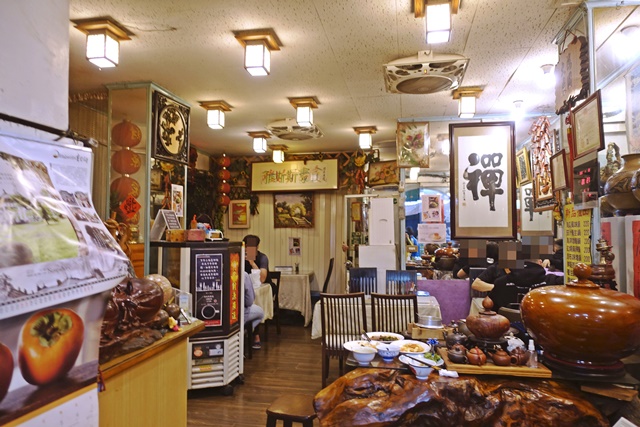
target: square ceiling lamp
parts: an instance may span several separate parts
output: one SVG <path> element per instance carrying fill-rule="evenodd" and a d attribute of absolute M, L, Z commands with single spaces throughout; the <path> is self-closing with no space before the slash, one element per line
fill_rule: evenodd
<path fill-rule="evenodd" d="M 200 104 L 203 108 L 207 110 L 207 123 L 210 128 L 215 129 L 223 129 L 225 125 L 225 112 L 231 111 L 231 106 L 223 100 L 219 100 L 217 101 L 208 101 L 200 102 Z"/>
<path fill-rule="evenodd" d="M 110 17 L 103 17 L 101 18 L 96 18 L 77 20 L 72 21 L 77 29 L 81 31 L 87 35 L 86 50 L 86 58 L 92 63 L 100 68 L 108 68 L 117 66 L 119 62 L 119 45 L 120 41 L 129 40 L 133 34 Z"/>
<path fill-rule="evenodd" d="M 270 147 L 273 151 L 272 158 L 275 163 L 283 163 L 285 159 L 285 157 L 284 152 L 289 148 L 285 145 L 271 145 Z"/>
<path fill-rule="evenodd" d="M 291 104 L 296 110 L 296 121 L 298 126 L 305 127 L 311 127 L 313 124 L 313 109 L 318 107 L 320 103 L 316 97 L 312 96 L 310 97 L 288 98 Z"/>
<path fill-rule="evenodd" d="M 270 65 L 271 61 L 270 57 L 271 51 L 278 51 L 282 45 L 273 29 L 257 29 L 259 30 L 234 31 L 235 37 L 245 49 L 244 62 L 245 69 L 253 76 L 267 76 L 270 72 Z"/>
<path fill-rule="evenodd" d="M 461 118 L 470 118 L 474 117 L 476 110 L 476 98 L 479 97 L 483 89 L 479 87 L 463 87 L 453 91 L 453 99 L 458 99 L 458 116 Z"/>
<path fill-rule="evenodd" d="M 359 147 L 364 150 L 372 149 L 372 134 L 377 132 L 377 126 L 367 126 L 365 127 L 353 127 L 354 131 L 358 134 Z"/>
<path fill-rule="evenodd" d="M 456 14 L 459 8 L 460 0 L 414 0 L 414 16 L 417 18 L 425 17 L 425 31 L 427 44 L 435 44 L 449 42 L 452 25 L 452 14 Z"/>
<path fill-rule="evenodd" d="M 267 143 L 266 139 L 270 138 L 271 134 L 265 131 L 257 131 L 255 132 L 248 132 L 249 136 L 253 137 L 253 146 L 254 152 L 262 154 L 262 153 L 266 153 L 267 149 Z"/>

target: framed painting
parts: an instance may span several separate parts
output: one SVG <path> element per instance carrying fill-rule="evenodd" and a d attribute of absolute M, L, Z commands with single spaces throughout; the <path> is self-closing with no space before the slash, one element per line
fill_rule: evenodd
<path fill-rule="evenodd" d="M 255 192 L 272 191 L 300 191 L 338 189 L 338 159 L 325 159 L 323 160 L 291 161 L 286 161 L 282 163 L 266 162 L 257 162 L 251 164 L 251 191 Z"/>
<path fill-rule="evenodd" d="M 383 161 L 381 162 L 374 162 L 369 164 L 368 175 L 368 184 L 370 187 L 386 185 L 397 185 L 399 182 L 399 175 L 396 161 Z"/>
<path fill-rule="evenodd" d="M 284 193 L 280 194 L 274 193 L 273 197 L 274 201 L 274 228 L 313 228 L 314 224 L 314 196 L 313 192 L 305 192 L 303 193 Z"/>
<path fill-rule="evenodd" d="M 550 158 L 550 162 L 552 183 L 552 190 L 553 192 L 561 190 L 568 188 L 569 184 L 569 179 L 566 155 L 564 148 L 556 153 Z"/>
<path fill-rule="evenodd" d="M 551 210 L 534 212 L 533 185 L 531 182 L 520 187 L 520 219 L 521 227 L 520 232 L 521 236 L 550 236 L 554 234 L 553 225 L 553 214 Z"/>
<path fill-rule="evenodd" d="M 573 143 L 573 159 L 575 160 L 584 156 L 590 153 L 596 152 L 604 148 L 604 137 L 602 117 L 601 95 L 599 89 L 578 106 L 571 110 L 572 137 Z"/>
<path fill-rule="evenodd" d="M 451 176 L 451 221 L 452 239 L 512 239 L 516 237 L 516 214 L 514 122 L 496 122 L 492 123 L 465 123 L 449 125 Z"/>
<path fill-rule="evenodd" d="M 158 91 L 153 91 L 153 133 L 152 156 L 156 159 L 184 164 L 188 164 L 189 142 L 189 122 L 190 108 L 183 104 L 172 99 Z"/>
<path fill-rule="evenodd" d="M 406 168 L 419 167 L 428 168 L 430 163 L 429 150 L 429 122 L 398 122 L 396 134 L 397 158 L 397 168 Z"/>
<path fill-rule="evenodd" d="M 245 228 L 250 228 L 250 199 L 243 199 L 241 200 L 231 200 L 229 204 L 228 211 L 228 228 L 236 228 L 240 229 Z"/>
<path fill-rule="evenodd" d="M 531 172 L 529 153 L 525 146 L 516 153 L 516 178 L 517 186 L 521 186 L 531 182 L 532 181 Z"/>
<path fill-rule="evenodd" d="M 636 65 L 633 69 L 629 71 L 625 77 L 626 103 L 626 125 L 629 148 L 629 153 L 636 153 L 640 152 L 640 65 Z"/>
<path fill-rule="evenodd" d="M 551 181 L 550 158 L 553 153 L 554 145 L 549 119 L 545 116 L 540 116 L 532 125 L 529 132 L 532 136 L 530 148 L 531 154 L 532 177 L 534 196 L 534 211 L 552 210 L 555 205 L 555 201 Z"/>

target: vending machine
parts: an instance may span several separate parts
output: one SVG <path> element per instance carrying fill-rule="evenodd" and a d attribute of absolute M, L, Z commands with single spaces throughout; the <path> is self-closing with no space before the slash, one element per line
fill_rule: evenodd
<path fill-rule="evenodd" d="M 214 242 L 171 242 L 159 241 L 150 243 L 151 247 L 157 247 L 157 256 L 151 256 L 150 266 L 169 279 L 173 286 L 190 295 L 190 304 L 191 316 L 203 321 L 205 325 L 205 329 L 189 339 L 189 389 L 226 386 L 224 392 L 230 395 L 233 391 L 231 384 L 237 377 L 242 381 L 243 367 L 243 322 L 244 292 L 243 281 L 244 253 L 241 242 L 218 241 Z"/>

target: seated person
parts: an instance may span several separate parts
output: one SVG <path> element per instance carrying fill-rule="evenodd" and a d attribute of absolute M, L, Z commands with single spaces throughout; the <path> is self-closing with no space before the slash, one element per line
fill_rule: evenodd
<path fill-rule="evenodd" d="M 563 239 L 555 239 L 553 247 L 554 253 L 550 259 L 545 259 L 542 265 L 543 267 L 552 269 L 556 271 L 563 271 L 564 266 L 563 253 Z"/>
<path fill-rule="evenodd" d="M 255 235 L 246 235 L 243 240 L 245 244 L 246 257 L 244 270 L 251 275 L 252 270 L 260 270 L 260 283 L 266 283 L 269 267 L 268 257 L 263 253 L 259 251 L 260 238 Z"/>
<path fill-rule="evenodd" d="M 260 349 L 261 345 L 260 338 L 258 334 L 258 326 L 262 321 L 264 317 L 264 312 L 262 308 L 254 303 L 255 298 L 255 294 L 250 275 L 246 272 L 244 272 L 244 288 L 245 292 L 244 307 L 244 324 L 251 322 L 253 333 L 253 342 L 252 349 Z"/>

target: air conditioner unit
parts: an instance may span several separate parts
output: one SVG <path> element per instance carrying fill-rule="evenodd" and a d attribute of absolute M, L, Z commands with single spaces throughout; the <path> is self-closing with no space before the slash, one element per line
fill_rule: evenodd
<path fill-rule="evenodd" d="M 314 124 L 310 126 L 299 126 L 294 118 L 285 118 L 285 119 L 272 122 L 267 125 L 267 129 L 276 137 L 282 139 L 295 141 L 319 138 L 323 136 L 322 131 Z"/>
<path fill-rule="evenodd" d="M 434 54 L 429 51 L 420 51 L 415 56 L 394 60 L 384 65 L 384 74 L 386 90 L 392 93 L 415 94 L 426 94 L 457 89 L 461 84 L 470 59 L 456 54 Z"/>

